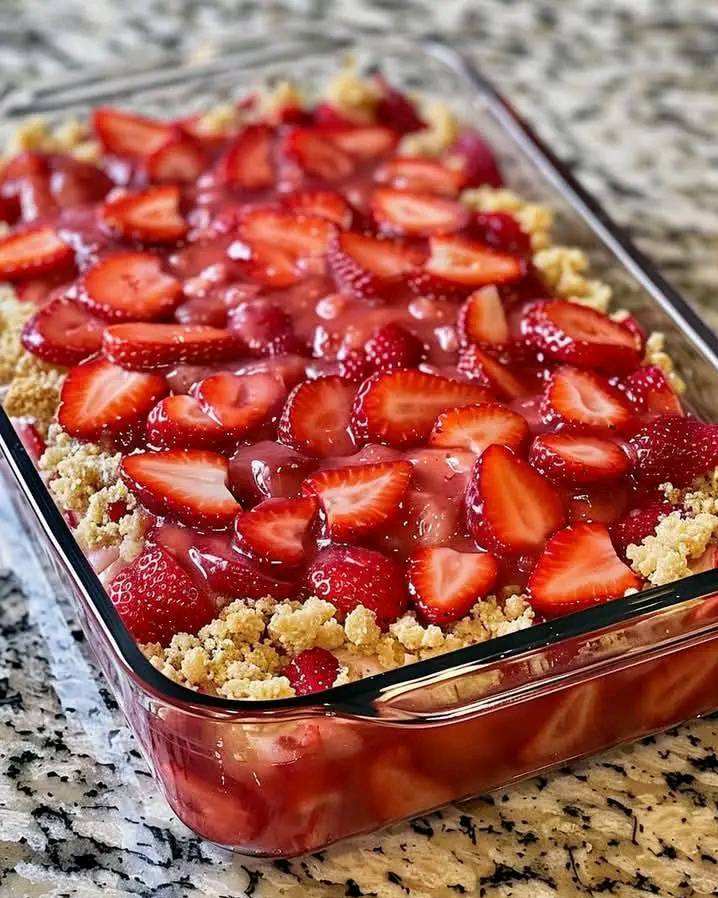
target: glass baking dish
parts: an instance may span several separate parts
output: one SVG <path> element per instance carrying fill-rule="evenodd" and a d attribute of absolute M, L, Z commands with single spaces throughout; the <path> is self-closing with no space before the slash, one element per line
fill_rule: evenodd
<path fill-rule="evenodd" d="M 75 542 L 6 415 L 0 411 L 0 438 L 16 500 L 35 545 L 42 548 L 58 594 L 69 593 L 89 640 L 163 792 L 179 817 L 199 834 L 219 844 L 256 856 L 290 857 L 496 787 L 718 707 L 718 569 L 461 650 L 309 696 L 266 702 L 233 701 L 195 693 L 166 679 L 151 666 L 124 629 L 93 570 Z M 256 84 L 287 78 L 316 87 L 334 72 L 348 50 L 363 67 L 378 66 L 400 88 L 448 98 L 460 116 L 481 129 L 497 151 L 509 186 L 557 210 L 556 240 L 586 249 L 597 275 L 612 284 L 622 306 L 634 312 L 645 328 L 662 330 L 688 384 L 688 403 L 698 415 L 718 420 L 718 341 L 478 71 L 449 47 L 433 38 L 415 42 L 388 36 L 291 30 L 232 44 L 200 62 L 170 61 L 161 67 L 99 77 L 89 75 L 9 94 L 0 105 L 0 139 L 6 138 L 25 116 L 41 113 L 56 121 L 87 113 L 93 105 L 110 102 L 150 114 L 184 115 L 248 93 Z"/>

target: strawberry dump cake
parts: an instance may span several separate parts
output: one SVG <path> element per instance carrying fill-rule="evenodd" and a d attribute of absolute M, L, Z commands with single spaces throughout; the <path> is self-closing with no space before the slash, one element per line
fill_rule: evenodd
<path fill-rule="evenodd" d="M 108 107 L 96 109 L 89 124 L 71 123 L 53 133 L 37 121 L 24 130 L 0 169 L 0 370 L 6 410 L 125 624 L 153 665 L 178 683 L 223 697 L 265 699 L 305 694 L 475 643 L 715 566 L 713 546 L 718 529 L 718 429 L 685 413 L 680 397 L 683 387 L 658 333 L 647 336 L 631 314 L 610 310 L 611 288 L 589 277 L 583 251 L 551 243 L 552 212 L 504 188 L 497 162 L 482 137 L 440 105 L 411 100 L 377 77 L 363 81 L 345 71 L 310 105 L 291 86 L 198 116 L 167 122 Z"/>

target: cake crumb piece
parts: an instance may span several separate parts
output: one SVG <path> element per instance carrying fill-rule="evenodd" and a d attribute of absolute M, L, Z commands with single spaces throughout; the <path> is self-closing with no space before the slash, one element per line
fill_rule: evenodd
<path fill-rule="evenodd" d="M 611 288 L 603 282 L 586 278 L 584 274 L 589 264 L 585 254 L 580 248 L 560 246 L 551 246 L 535 254 L 533 262 L 547 284 L 561 297 L 604 313 L 608 310 L 612 295 Z"/>
<path fill-rule="evenodd" d="M 0 384 L 9 384 L 15 375 L 19 359 L 25 352 L 21 342 L 21 335 L 24 324 L 34 314 L 34 307 L 29 303 L 22 302 L 18 299 L 14 289 L 8 284 L 0 283 Z"/>
<path fill-rule="evenodd" d="M 305 649 L 317 646 L 330 650 L 343 644 L 345 636 L 343 628 L 335 618 L 336 607 L 329 602 L 311 596 L 303 604 L 295 602 L 286 602 L 278 605 L 268 624 L 269 635 L 287 649 L 297 653 Z"/>
<path fill-rule="evenodd" d="M 242 110 L 234 103 L 222 103 L 215 106 L 197 118 L 195 124 L 195 130 L 200 134 L 208 137 L 225 135 L 239 128 L 243 122 Z"/>
<path fill-rule="evenodd" d="M 304 108 L 304 99 L 296 85 L 286 79 L 278 83 L 272 90 L 260 92 L 257 111 L 259 118 L 271 121 L 277 121 L 283 110 L 290 108 Z"/>
<path fill-rule="evenodd" d="M 471 188 L 463 191 L 460 198 L 463 203 L 473 210 L 483 212 L 505 212 L 511 214 L 531 240 L 532 250 L 536 253 L 550 245 L 550 236 L 553 223 L 553 211 L 547 207 L 536 203 L 528 202 L 509 189 L 503 188 L 494 188 L 486 185 L 476 188 Z"/>
<path fill-rule="evenodd" d="M 422 100 L 419 104 L 419 115 L 427 127 L 405 135 L 399 143 L 398 152 L 402 155 L 435 157 L 441 155 L 457 140 L 459 133 L 459 124 L 456 116 L 453 112 L 445 103 L 435 100 Z"/>
<path fill-rule="evenodd" d="M 17 372 L 9 384 L 3 403 L 6 413 L 12 417 L 28 417 L 37 423 L 39 429 L 44 435 L 57 410 L 59 402 L 61 386 L 65 376 L 64 371 L 35 360 L 36 364 L 23 366 L 24 357 L 16 367 Z M 30 370 L 23 374 L 23 367 Z M 32 358 L 29 354 L 26 358 Z"/>
<path fill-rule="evenodd" d="M 344 628 L 347 640 L 354 645 L 364 649 L 370 650 L 376 646 L 381 636 L 381 630 L 376 621 L 376 614 L 362 605 L 359 605 L 347 615 L 344 624 Z"/>
<path fill-rule="evenodd" d="M 670 385 L 677 394 L 684 394 L 686 387 L 685 382 L 676 371 L 674 363 L 671 357 L 665 350 L 666 339 L 664 333 L 657 331 L 651 333 L 646 340 L 644 363 L 650 365 L 655 365 L 663 371 Z"/>
<path fill-rule="evenodd" d="M 343 67 L 328 83 L 325 92 L 325 98 L 342 116 L 358 124 L 372 124 L 375 120 L 375 110 L 381 95 L 378 87 L 373 80 L 360 77 L 353 63 L 350 59 L 348 64 Z"/>
<path fill-rule="evenodd" d="M 690 575 L 691 571 L 689 562 L 701 556 L 709 544 L 718 534 L 718 515 L 712 513 L 700 512 L 691 517 L 684 517 L 679 510 L 668 515 L 659 522 L 653 535 L 649 535 L 638 545 L 629 545 L 626 553 L 634 571 L 644 577 L 654 586 L 664 585 Z"/>
<path fill-rule="evenodd" d="M 62 509 L 83 514 L 87 511 L 93 495 L 117 482 L 121 453 L 109 454 L 96 444 L 79 442 L 66 433 L 58 424 L 51 424 L 48 433 L 47 447 L 39 461 L 40 470 L 50 475 L 48 487 Z"/>

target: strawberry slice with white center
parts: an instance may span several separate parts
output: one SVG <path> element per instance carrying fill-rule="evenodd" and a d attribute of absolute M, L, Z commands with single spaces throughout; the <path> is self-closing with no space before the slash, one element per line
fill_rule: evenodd
<path fill-rule="evenodd" d="M 388 161 L 379 167 L 375 174 L 375 181 L 389 184 L 396 189 L 448 197 L 456 197 L 464 184 L 465 179 L 463 173 L 432 159 L 421 157 L 397 157 Z"/>
<path fill-rule="evenodd" d="M 548 618 L 591 607 L 623 596 L 627 589 L 639 589 L 642 581 L 617 555 L 605 525 L 596 523 L 579 523 L 561 530 L 551 538 L 532 573 L 528 584 L 532 605 L 536 611 Z"/>
<path fill-rule="evenodd" d="M 328 537 L 337 542 L 350 542 L 360 538 L 394 518 L 398 513 L 412 477 L 412 465 L 403 459 L 376 464 L 354 465 L 319 472 L 306 480 L 301 488 L 305 494 L 318 496 L 326 516 Z"/>
<path fill-rule="evenodd" d="M 53 227 L 33 227 L 13 233 L 6 237 L 0 239 L 0 280 L 14 281 L 71 268 L 74 261 L 74 253 L 71 247 L 60 238 Z"/>
<path fill-rule="evenodd" d="M 92 126 L 103 147 L 108 153 L 135 158 L 143 158 L 160 149 L 172 135 L 173 128 L 171 124 L 126 112 L 110 107 L 100 107 L 92 112 Z"/>
<path fill-rule="evenodd" d="M 76 291 L 77 299 L 86 305 L 95 314 L 109 321 L 143 321 L 166 317 L 171 314 L 182 297 L 182 286 L 178 280 L 163 271 L 160 258 L 150 253 L 142 252 L 117 252 L 100 259 L 83 274 Z"/>
<path fill-rule="evenodd" d="M 423 373 L 415 369 L 403 369 L 375 374 L 364 382 L 357 393 L 353 416 L 353 427 L 355 434 L 368 442 L 380 442 L 399 448 L 420 444 L 428 437 L 438 416 L 449 409 L 480 403 L 492 398 L 484 388 L 471 383 Z"/>
<path fill-rule="evenodd" d="M 396 132 L 389 128 L 377 125 L 358 126 L 328 125 L 320 128 L 319 133 L 350 156 L 361 160 L 372 159 L 390 152 L 396 145 L 398 137 Z"/>
<path fill-rule="evenodd" d="M 154 448 L 186 448 L 209 449 L 217 451 L 230 451 L 237 444 L 234 436 L 204 412 L 198 401 L 193 397 L 182 393 L 163 398 L 151 411 L 147 419 L 146 432 L 148 443 Z"/>
<path fill-rule="evenodd" d="M 656 366 L 645 366 L 637 369 L 626 378 L 623 384 L 624 391 L 638 412 L 644 414 L 670 414 L 683 415 L 684 413 L 680 400 L 670 385 L 663 371 Z"/>
<path fill-rule="evenodd" d="M 412 193 L 391 188 L 377 188 L 373 193 L 371 199 L 371 210 L 381 229 L 391 234 L 402 234 L 422 236 L 451 233 L 460 230 L 469 222 L 469 211 L 467 207 L 453 200 L 429 194 Z"/>
<path fill-rule="evenodd" d="M 351 435 L 351 414 L 356 390 L 353 384 L 337 376 L 329 376 L 301 383 L 290 393 L 281 416 L 278 431 L 280 441 L 305 454 L 317 457 L 343 456 L 352 454 L 357 450 Z"/>
<path fill-rule="evenodd" d="M 554 486 L 508 448 L 497 444 L 487 448 L 477 462 L 467 492 L 467 523 L 477 544 L 500 555 L 517 555 L 531 553 L 541 550 L 547 538 L 565 523 L 565 512 L 561 498 Z"/>
<path fill-rule="evenodd" d="M 497 403 L 483 403 L 451 410 L 439 415 L 429 439 L 429 445 L 436 447 L 465 449 L 479 456 L 490 445 L 501 444 L 517 451 L 528 442 L 529 430 L 526 420 L 519 414 Z"/>
<path fill-rule="evenodd" d="M 458 370 L 504 399 L 509 400 L 517 399 L 534 394 L 537 388 L 535 378 L 530 371 L 526 370 L 517 374 L 508 366 L 481 349 L 476 344 L 461 348 L 458 363 Z"/>
<path fill-rule="evenodd" d="M 338 288 L 360 299 L 389 298 L 402 286 L 410 272 L 417 270 L 423 258 L 421 253 L 399 242 L 349 231 L 341 234 L 330 244 L 328 262 Z"/>
<path fill-rule="evenodd" d="M 272 154 L 273 130 L 265 124 L 256 124 L 247 127 L 237 136 L 219 161 L 217 167 L 218 178 L 221 183 L 233 188 L 255 190 L 271 187 L 274 183 L 275 175 Z"/>
<path fill-rule="evenodd" d="M 260 503 L 250 511 L 238 515 L 235 522 L 235 529 L 240 549 L 259 563 L 292 567 L 302 564 L 306 557 L 311 527 L 317 515 L 318 503 L 314 496 L 307 496 L 292 499 L 270 498 Z"/>
<path fill-rule="evenodd" d="M 602 429 L 620 430 L 630 423 L 632 416 L 631 409 L 625 395 L 615 388 L 604 378 L 594 372 L 568 366 L 564 366 L 555 372 L 548 383 L 542 406 L 542 415 L 547 423 L 558 423 Z"/>
<path fill-rule="evenodd" d="M 414 552 L 408 562 L 409 593 L 421 617 L 426 623 L 443 625 L 462 619 L 476 603 L 487 596 L 496 583 L 499 568 L 496 560 L 490 553 L 471 553 L 461 552 L 445 547 L 428 547 Z"/>
<path fill-rule="evenodd" d="M 69 366 L 75 365 L 98 352 L 101 348 L 104 323 L 70 299 L 56 298 L 40 308 L 24 325 L 21 337 L 22 345 L 27 351 L 49 363 L 58 365 Z"/>
<path fill-rule="evenodd" d="M 155 183 L 193 183 L 198 179 L 205 167 L 207 160 L 206 155 L 200 143 L 187 134 L 177 133 L 171 137 L 161 146 L 149 155 L 146 162 L 146 168 L 149 179 Z"/>
<path fill-rule="evenodd" d="M 542 300 L 532 304 L 526 311 L 521 320 L 521 331 L 527 343 L 544 353 L 547 358 L 568 363 L 578 367 L 602 370 L 608 373 L 634 370 L 640 363 L 643 348 L 638 346 L 633 331 L 596 310 L 563 300 Z"/>
<path fill-rule="evenodd" d="M 228 463 L 226 458 L 211 451 L 173 449 L 155 452 L 143 452 L 123 457 L 120 467 L 122 479 L 149 511 L 155 514 L 169 517 L 192 527 L 219 529 L 226 527 L 240 510 L 239 504 L 227 487 Z"/>
<path fill-rule="evenodd" d="M 193 387 L 193 392 L 203 411 L 221 426 L 233 439 L 237 440 L 259 425 L 277 415 L 286 396 L 285 386 L 279 378 L 269 373 L 259 373 L 238 375 L 227 372 L 221 372 L 204 379 Z"/>
<path fill-rule="evenodd" d="M 416 279 L 413 289 L 420 294 L 441 294 L 443 290 L 450 290 L 457 287 L 475 288 L 491 284 L 504 284 L 519 280 L 524 275 L 524 264 L 521 257 L 497 250 L 478 242 L 462 236 L 448 235 L 431 237 L 429 242 L 430 254 L 421 277 Z"/>
<path fill-rule="evenodd" d="M 116 366 L 101 358 L 96 358 L 78 365 L 70 370 L 61 387 L 58 419 L 63 429 L 73 436 L 86 440 L 95 440 L 107 435 L 114 436 L 130 430 L 143 420 L 153 407 L 169 390 L 165 378 L 159 375 L 130 372 Z"/>
<path fill-rule="evenodd" d="M 337 143 L 327 140 L 321 129 L 303 128 L 295 128 L 286 136 L 283 146 L 283 152 L 289 158 L 297 162 L 306 173 L 328 181 L 341 180 L 351 175 L 355 167 L 355 163 L 351 155 L 341 148 Z"/>
<path fill-rule="evenodd" d="M 539 472 L 554 482 L 575 485 L 587 485 L 616 480 L 628 473 L 631 463 L 627 453 L 613 440 L 589 435 L 560 432 L 543 434 L 535 438 L 530 450 L 529 461 Z"/>
<path fill-rule="evenodd" d="M 344 230 L 350 228 L 353 218 L 353 213 L 351 207 L 341 194 L 335 191 L 318 189 L 299 191 L 287 197 L 285 203 L 288 208 L 296 214 L 321 217 L 333 223 Z"/>
<path fill-rule="evenodd" d="M 502 347 L 510 341 L 510 333 L 507 318 L 500 295 L 496 287 L 492 285 L 475 290 L 467 299 L 460 310 L 457 320 L 457 326 L 461 337 L 464 342 L 481 344 L 497 347 Z"/>
<path fill-rule="evenodd" d="M 188 574 L 169 553 L 159 546 L 147 545 L 141 554 L 117 574 L 108 587 L 108 595 L 125 626 L 139 643 L 157 642 L 166 645 L 176 633 L 195 633 L 217 614 L 217 606 L 209 594 L 194 583 Z"/>
<path fill-rule="evenodd" d="M 103 335 L 103 353 L 111 361 L 131 370 L 148 370 L 180 364 L 213 364 L 240 357 L 246 349 L 240 336 L 223 329 L 199 325 L 153 323 L 124 323 L 112 325 L 106 328 Z"/>
<path fill-rule="evenodd" d="M 101 219 L 113 231 L 126 238 L 151 243 L 174 243 L 182 238 L 187 230 L 187 224 L 180 212 L 180 191 L 178 185 L 160 185 L 149 187 L 141 191 L 126 193 L 105 202 L 100 210 Z"/>

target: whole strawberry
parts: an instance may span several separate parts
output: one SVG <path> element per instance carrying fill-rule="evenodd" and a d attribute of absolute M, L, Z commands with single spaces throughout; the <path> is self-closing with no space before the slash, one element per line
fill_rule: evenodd
<path fill-rule="evenodd" d="M 657 417 L 634 434 L 629 441 L 635 454 L 634 473 L 641 485 L 649 485 L 670 482 L 675 486 L 686 486 L 696 478 L 712 470 L 718 463 L 718 425 L 707 424 L 695 418 L 679 415 L 665 414 Z"/>
<path fill-rule="evenodd" d="M 377 371 L 386 371 L 405 368 L 414 368 L 420 364 L 425 354 L 424 346 L 420 340 L 396 322 L 392 322 L 377 330 L 374 334 L 365 344 L 366 357 L 370 366 Z"/>

